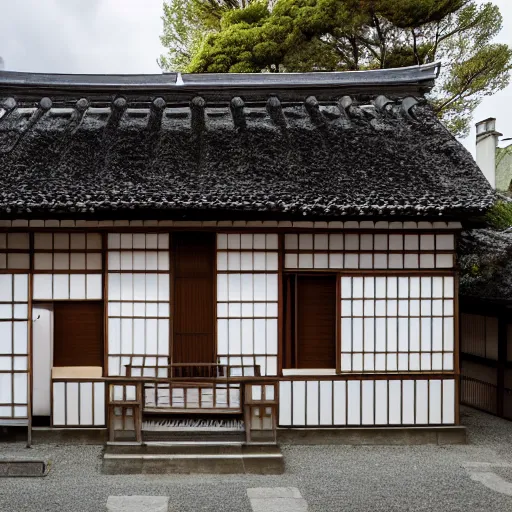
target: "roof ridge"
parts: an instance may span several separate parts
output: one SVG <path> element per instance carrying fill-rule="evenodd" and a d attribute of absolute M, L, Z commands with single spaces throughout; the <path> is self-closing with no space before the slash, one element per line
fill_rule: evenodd
<path fill-rule="evenodd" d="M 293 73 L 213 73 L 185 74 L 177 73 L 147 74 L 67 74 L 20 72 L 16 71 L 0 71 L 0 87 L 15 87 L 20 89 L 47 88 L 56 88 L 70 90 L 108 90 L 113 89 L 146 90 L 212 88 L 233 88 L 248 87 L 252 88 L 299 87 L 318 87 L 398 85 L 410 84 L 432 86 L 440 71 L 441 62 L 430 63 L 430 64 L 398 68 L 355 71 Z"/>

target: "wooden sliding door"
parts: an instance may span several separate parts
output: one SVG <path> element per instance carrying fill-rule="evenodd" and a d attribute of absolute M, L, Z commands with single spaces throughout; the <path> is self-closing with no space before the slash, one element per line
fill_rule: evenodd
<path fill-rule="evenodd" d="M 214 310 L 214 277 L 215 233 L 178 233 L 173 235 L 174 247 L 174 302 L 173 341 L 172 354 L 174 363 L 215 363 Z"/>
<path fill-rule="evenodd" d="M 284 300 L 285 310 L 285 325 L 284 368 L 336 369 L 336 275 L 312 275 L 288 274 L 285 280 Z"/>
<path fill-rule="evenodd" d="M 103 315 L 103 304 L 99 302 L 86 301 L 82 302 L 54 302 L 54 327 L 53 366 L 57 367 L 70 366 L 90 366 L 103 367 L 104 362 Z"/>

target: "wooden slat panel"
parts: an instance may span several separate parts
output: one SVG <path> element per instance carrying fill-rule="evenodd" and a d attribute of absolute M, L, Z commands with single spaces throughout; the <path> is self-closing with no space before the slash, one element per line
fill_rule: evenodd
<path fill-rule="evenodd" d="M 174 262 L 175 276 L 174 291 L 173 352 L 173 363 L 215 363 L 214 328 L 214 262 L 215 238 L 213 234 L 201 233 L 183 233 L 174 236 Z"/>
<path fill-rule="evenodd" d="M 93 302 L 81 302 L 61 303 L 55 302 L 54 307 L 54 359 L 53 366 L 103 366 L 103 304 Z"/>
<path fill-rule="evenodd" d="M 297 368 L 336 368 L 336 278 L 332 276 L 299 276 L 297 282 Z"/>

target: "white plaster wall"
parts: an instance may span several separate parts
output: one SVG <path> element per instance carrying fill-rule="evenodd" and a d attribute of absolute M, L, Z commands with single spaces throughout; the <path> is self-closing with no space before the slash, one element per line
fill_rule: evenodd
<path fill-rule="evenodd" d="M 51 371 L 53 359 L 53 309 L 52 305 L 39 305 L 33 308 L 33 353 L 32 357 L 33 383 L 32 415 L 36 416 L 51 416 Z"/>

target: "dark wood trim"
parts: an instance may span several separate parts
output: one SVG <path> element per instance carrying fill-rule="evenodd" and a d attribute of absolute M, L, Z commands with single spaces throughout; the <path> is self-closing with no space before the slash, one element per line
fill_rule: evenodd
<path fill-rule="evenodd" d="M 88 233 L 92 232 L 99 233 L 144 233 L 179 232 L 186 231 L 209 232 L 213 231 L 223 234 L 245 234 L 249 231 L 260 234 L 264 233 L 309 234 L 339 233 L 356 234 L 448 234 L 458 235 L 462 229 L 450 228 L 366 228 L 324 227 L 297 227 L 275 226 L 198 226 L 194 225 L 188 226 L 157 226 L 153 225 L 141 226 L 102 226 L 96 225 L 85 227 L 0 227 L 0 233 L 24 233 L 29 232 L 54 233 Z M 314 223 L 323 221 L 310 221 Z M 387 223 L 396 221 L 383 221 Z"/>
<path fill-rule="evenodd" d="M 355 374 L 310 375 L 266 376 L 249 377 L 241 377 L 223 378 L 221 382 L 248 382 L 265 383 L 279 381 L 344 381 L 387 380 L 391 381 L 398 380 L 454 380 L 455 374 L 446 372 L 442 373 L 436 372 L 411 372 L 409 373 L 393 373 Z M 165 378 L 147 377 L 134 377 L 112 376 L 102 379 L 103 381 L 120 382 L 129 382 L 133 384 L 137 382 L 169 383 L 169 379 Z M 194 382 L 202 383 L 219 382 L 218 379 L 203 377 L 198 378 L 194 378 Z M 53 379 L 54 382 L 65 381 L 70 380 L 65 378 Z"/>
<path fill-rule="evenodd" d="M 102 272 L 103 288 L 102 286 L 103 298 L 104 324 L 103 336 L 104 338 L 104 354 L 103 375 L 105 376 L 109 375 L 109 363 L 108 359 L 109 353 L 109 324 L 108 326 L 109 318 L 108 310 L 109 304 L 108 295 L 109 291 L 108 286 L 109 277 L 108 266 L 108 235 L 104 232 L 101 236 L 102 250 L 102 266 L 103 270 Z"/>
<path fill-rule="evenodd" d="M 174 340 L 174 326 L 176 306 L 175 295 L 175 288 L 176 260 L 173 248 L 174 246 L 174 237 L 171 232 L 169 235 L 169 249 L 168 247 L 169 255 L 169 305 L 170 316 L 169 323 L 169 353 L 168 360 L 170 364 L 174 364 L 173 352 Z"/>
<path fill-rule="evenodd" d="M 393 269 L 391 270 L 379 269 L 299 269 L 287 269 L 282 273 L 287 274 L 315 275 L 319 273 L 323 274 L 327 273 L 334 274 L 339 273 L 345 276 L 360 277 L 369 275 L 377 277 L 382 277 L 387 276 L 391 277 L 395 276 L 406 277 L 426 277 L 455 276 L 457 272 L 453 269 L 446 269 L 442 270 L 438 269 Z"/>
<path fill-rule="evenodd" d="M 460 355 L 462 361 L 466 361 L 471 362 L 485 366 L 491 368 L 498 368 L 500 362 L 496 359 L 491 359 L 483 357 L 468 353 L 462 352 Z"/>
<path fill-rule="evenodd" d="M 218 271 L 217 267 L 218 261 L 218 236 L 216 233 L 214 236 L 213 261 L 212 293 L 213 316 L 212 320 L 213 324 L 212 328 L 214 349 L 214 357 L 216 364 L 218 361 L 218 332 L 217 328 L 218 322 L 218 309 L 217 286 L 217 281 Z"/>
<path fill-rule="evenodd" d="M 279 233 L 278 238 L 278 348 L 277 375 L 282 375 L 283 366 L 284 346 L 285 342 L 284 331 L 284 278 L 283 272 L 284 268 L 284 235 Z"/>
<path fill-rule="evenodd" d="M 27 332 L 28 338 L 27 342 L 28 346 L 27 363 L 28 376 L 27 391 L 27 402 L 28 423 L 27 446 L 30 448 L 32 444 L 32 423 L 33 413 L 32 409 L 33 403 L 33 338 L 33 304 L 32 300 L 33 292 L 33 279 L 34 257 L 34 235 L 30 234 L 29 244 L 30 254 L 30 269 L 28 277 L 28 291 L 27 289 L 28 297 L 27 305 L 28 311 L 28 317 Z M 14 288 L 13 290 L 13 299 L 14 297 Z M 15 391 L 12 388 L 12 393 Z"/>
<path fill-rule="evenodd" d="M 508 320 L 506 316 L 500 314 L 498 321 L 498 353 L 497 376 L 497 386 L 498 390 L 497 401 L 497 412 L 498 416 L 503 417 L 504 415 L 504 405 L 505 383 L 505 376 L 507 365 L 507 352 Z"/>
<path fill-rule="evenodd" d="M 336 335 L 336 372 L 341 374 L 341 351 L 342 347 L 341 330 L 341 274 L 337 274 L 336 277 Z"/>

